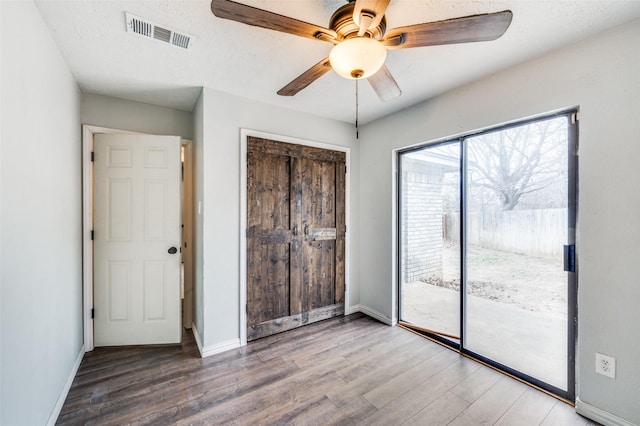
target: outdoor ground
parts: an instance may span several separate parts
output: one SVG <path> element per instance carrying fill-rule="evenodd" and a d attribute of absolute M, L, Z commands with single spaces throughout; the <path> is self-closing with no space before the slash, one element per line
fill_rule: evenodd
<path fill-rule="evenodd" d="M 567 316 L 567 276 L 563 269 L 563 258 L 559 257 L 555 259 L 529 256 L 474 246 L 470 246 L 467 255 L 468 293 L 485 299 L 515 305 L 528 311 L 547 313 L 560 316 Z M 443 250 L 444 283 L 433 280 L 428 283 L 459 291 L 459 274 L 460 262 L 459 247 L 451 244 Z"/>

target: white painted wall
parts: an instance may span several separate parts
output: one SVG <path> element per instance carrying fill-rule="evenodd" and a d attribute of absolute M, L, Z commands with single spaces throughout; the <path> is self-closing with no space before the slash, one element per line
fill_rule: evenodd
<path fill-rule="evenodd" d="M 197 173 L 198 196 L 203 205 L 203 220 L 196 232 L 203 237 L 203 345 L 207 347 L 237 341 L 240 336 L 239 312 L 240 262 L 239 252 L 240 208 L 240 129 L 244 128 L 307 140 L 327 143 L 351 148 L 351 212 L 352 224 L 356 224 L 359 216 L 358 189 L 359 166 L 358 162 L 360 142 L 356 141 L 354 127 L 350 124 L 312 116 L 307 114 L 268 105 L 205 88 L 202 95 L 203 125 L 202 145 L 197 148 L 202 156 L 203 162 Z M 352 225 L 350 257 L 351 265 L 349 296 L 353 305 L 359 302 L 358 254 L 358 231 Z"/>
<path fill-rule="evenodd" d="M 181 136 L 186 139 L 193 139 L 193 122 L 192 113 L 176 109 L 94 94 L 84 94 L 82 98 L 81 113 L 82 124 L 86 124 L 152 134 Z"/>
<path fill-rule="evenodd" d="M 55 419 L 57 404 L 82 354 L 81 227 L 81 190 L 80 91 L 33 2 L 1 2 L 0 4 L 2 41 L 1 148 L 1 269 L 1 359 L 0 398 L 2 409 L 0 423 L 4 425 L 42 425 Z"/>
<path fill-rule="evenodd" d="M 390 316 L 394 316 L 392 264 L 392 150 L 558 109 L 574 106 L 580 106 L 580 131 L 578 235 L 579 282 L 578 399 L 582 411 L 601 416 L 610 423 L 615 416 L 640 425 L 640 341 L 638 332 L 640 288 L 636 267 L 640 254 L 640 199 L 638 195 L 640 146 L 638 142 L 640 102 L 640 20 L 631 23 L 479 81 L 365 126 L 361 131 L 360 194 L 361 223 L 361 303 Z M 617 358 L 617 378 L 613 380 L 595 373 L 595 355 L 598 351 Z M 372 228 L 379 232 L 363 232 Z"/>

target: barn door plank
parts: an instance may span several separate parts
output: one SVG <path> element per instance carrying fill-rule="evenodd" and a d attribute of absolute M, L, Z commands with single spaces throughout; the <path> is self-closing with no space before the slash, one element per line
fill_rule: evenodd
<path fill-rule="evenodd" d="M 345 262 L 345 254 L 346 246 L 345 242 L 346 234 L 346 214 L 345 209 L 346 187 L 346 163 L 343 158 L 343 162 L 336 162 L 336 184 L 335 188 L 336 194 L 336 238 L 335 261 L 335 269 L 336 273 L 335 282 L 335 303 L 344 305 L 345 301 L 345 271 L 346 267 Z"/>
<path fill-rule="evenodd" d="M 253 330 L 262 323 L 279 319 L 290 315 L 290 262 L 292 234 L 290 224 L 291 157 L 261 152 L 250 145 L 248 151 L 247 185 L 248 191 L 247 210 L 247 310 L 248 338 L 254 338 Z"/>
<path fill-rule="evenodd" d="M 291 228 L 293 232 L 291 251 L 291 265 L 290 282 L 291 287 L 290 296 L 291 315 L 300 315 L 303 311 L 303 295 L 302 270 L 303 266 L 302 253 L 302 194 L 301 171 L 301 163 L 300 158 L 292 158 L 291 205 Z"/>
<path fill-rule="evenodd" d="M 326 235 L 328 230 L 335 230 L 335 170 L 336 166 L 334 162 L 303 158 L 303 223 L 305 230 L 303 257 L 305 262 L 304 275 L 304 282 L 307 288 L 307 298 L 306 303 L 307 311 L 334 304 L 335 278 L 335 238 L 326 238 L 318 241 L 314 237 L 318 229 L 323 229 Z"/>

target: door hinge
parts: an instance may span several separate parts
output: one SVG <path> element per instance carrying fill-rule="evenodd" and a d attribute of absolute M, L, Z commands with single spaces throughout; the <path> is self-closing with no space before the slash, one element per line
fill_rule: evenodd
<path fill-rule="evenodd" d="M 94 309 L 93 307 L 91 310 L 91 319 L 94 319 L 94 313 L 95 315 Z"/>
<path fill-rule="evenodd" d="M 90 237 L 93 242 L 94 239 L 94 230 L 91 230 Z"/>
<path fill-rule="evenodd" d="M 571 124 L 576 124 L 579 120 L 579 113 L 577 112 L 575 112 L 571 114 Z"/>
<path fill-rule="evenodd" d="M 564 271 L 569 272 L 575 272 L 575 244 L 571 244 L 567 245 L 564 245 Z"/>
<path fill-rule="evenodd" d="M 91 153 L 91 157 L 90 161 L 93 162 L 94 162 L 94 157 L 95 159 L 94 152 L 93 150 Z"/>

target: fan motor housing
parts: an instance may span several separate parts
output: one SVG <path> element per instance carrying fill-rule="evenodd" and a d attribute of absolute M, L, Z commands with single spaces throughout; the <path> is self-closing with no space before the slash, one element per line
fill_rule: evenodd
<path fill-rule="evenodd" d="M 350 2 L 335 11 L 330 19 L 328 27 L 336 32 L 338 40 L 342 40 L 356 36 L 358 35 L 359 27 L 355 22 L 353 18 L 353 13 L 355 6 L 355 2 Z M 382 39 L 386 30 L 386 17 L 383 17 L 377 26 L 366 31 L 365 36 L 378 40 Z"/>

